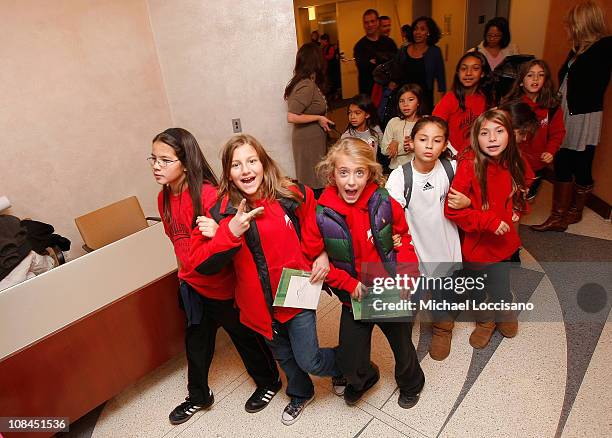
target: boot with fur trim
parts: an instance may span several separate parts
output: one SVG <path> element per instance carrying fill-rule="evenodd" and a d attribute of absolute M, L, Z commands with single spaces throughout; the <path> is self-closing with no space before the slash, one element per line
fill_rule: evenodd
<path fill-rule="evenodd" d="M 432 338 L 429 350 L 430 356 L 433 360 L 441 361 L 447 358 L 450 353 L 452 336 L 452 332 L 454 325 L 454 321 L 440 321 L 432 323 Z"/>

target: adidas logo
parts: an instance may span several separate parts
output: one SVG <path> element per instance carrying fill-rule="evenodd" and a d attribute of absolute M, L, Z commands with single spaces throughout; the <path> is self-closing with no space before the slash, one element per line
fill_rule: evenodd
<path fill-rule="evenodd" d="M 432 185 L 428 182 L 427 181 L 423 188 L 423 191 L 430 190 L 430 189 L 434 189 L 434 186 Z"/>

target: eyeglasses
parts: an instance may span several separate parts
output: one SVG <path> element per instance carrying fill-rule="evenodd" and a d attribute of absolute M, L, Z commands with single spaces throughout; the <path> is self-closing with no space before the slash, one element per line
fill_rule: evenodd
<path fill-rule="evenodd" d="M 151 166 L 152 167 L 156 165 L 154 164 L 158 164 L 160 168 L 165 168 L 175 162 L 180 161 L 179 159 L 175 160 L 162 159 L 154 157 L 148 157 L 147 160 Z"/>

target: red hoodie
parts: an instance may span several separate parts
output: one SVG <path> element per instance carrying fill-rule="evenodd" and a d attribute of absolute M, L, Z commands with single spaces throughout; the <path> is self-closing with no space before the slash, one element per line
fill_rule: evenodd
<path fill-rule="evenodd" d="M 189 191 L 187 188 L 179 195 L 170 195 L 170 203 L 172 215 L 171 223 L 163 222 L 165 232 L 173 243 L 175 254 L 181 265 L 179 270 L 178 277 L 189 284 L 199 293 L 205 297 L 220 300 L 229 300 L 234 298 L 235 278 L 233 270 L 229 265 L 216 274 L 209 276 L 202 275 L 195 271 L 190 261 L 190 237 L 192 229 L 193 211 L 193 206 Z M 202 214 L 204 215 L 217 199 L 216 188 L 206 182 L 201 188 Z M 158 196 L 158 206 L 160 217 L 164 219 L 163 206 L 163 193 L 161 190 Z"/>
<path fill-rule="evenodd" d="M 513 204 L 511 197 L 512 189 L 511 175 L 507 168 L 492 160 L 487 167 L 487 190 L 489 206 L 487 210 L 482 210 L 482 192 L 474 170 L 474 155 L 469 152 L 465 158 L 459 161 L 457 171 L 452 183 L 452 187 L 470 198 L 472 204 L 467 208 L 456 210 L 448 207 L 448 197 L 445 206 L 445 216 L 454 222 L 465 232 L 462 244 L 462 253 L 464 261 L 469 262 L 493 263 L 506 260 L 520 247 L 521 243 L 518 233 L 512 222 Z M 500 236 L 494 234 L 502 221 L 509 225 L 509 231 Z M 525 162 L 525 179 L 528 186 L 533 181 L 533 173 Z"/>
<path fill-rule="evenodd" d="M 554 156 L 562 143 L 566 132 L 563 119 L 563 113 L 560 107 L 556 110 L 551 120 L 549 120 L 549 109 L 541 107 L 524 94 L 520 101 L 527 103 L 535 113 L 539 123 L 539 127 L 536 132 L 533 138 L 519 145 L 522 153 L 524 157 L 530 165 L 534 172 L 546 167 L 546 163 L 542 161 L 541 156 L 544 152 L 548 152 Z"/>
<path fill-rule="evenodd" d="M 362 278 L 363 263 L 375 263 L 380 267 L 381 259 L 373 241 L 370 226 L 370 221 L 368 211 L 368 201 L 378 187 L 375 183 L 369 183 L 364 189 L 361 195 L 355 204 L 348 204 L 340 197 L 336 186 L 327 186 L 318 200 L 319 204 L 332 209 L 344 217 L 352 237 L 355 260 L 355 267 L 359 278 L 354 278 L 347 272 L 330 265 L 331 270 L 326 279 L 326 283 L 333 287 L 344 290 L 352 294 L 360 281 L 367 286 L 372 283 L 372 278 Z M 404 214 L 403 209 L 394 199 L 390 197 L 393 216 L 393 234 L 401 235 L 401 245 L 397 250 L 397 263 L 408 263 L 407 267 L 410 275 L 418 275 L 418 260 L 412 244 Z M 316 223 L 316 218 L 312 218 L 307 224 L 304 231 L 302 242 L 306 252 L 311 256 L 320 254 L 324 249 L 324 244 L 318 227 Z"/>
<path fill-rule="evenodd" d="M 247 245 L 244 235 L 237 237 L 231 232 L 228 225 L 232 215 L 222 220 L 213 239 L 205 238 L 197 228 L 192 232 L 191 239 L 192 250 L 191 257 L 194 266 L 198 266 L 215 256 L 214 263 L 218 262 L 225 252 L 237 248 L 237 252 L 232 257 L 233 265 L 236 275 L 236 286 L 235 299 L 240 312 L 240 319 L 243 324 L 272 340 L 272 318 L 268 310 L 254 257 Z M 278 201 L 259 200 L 253 207 L 263 206 L 265 211 L 254 220 L 268 270 L 271 289 L 274 297 L 278 286 L 283 267 L 309 271 L 312 265 L 302 252 L 300 241 L 292 223 Z M 305 222 L 307 216 L 315 216 L 315 202 L 312 190 L 306 187 L 306 200 L 294 211 L 301 225 Z M 286 322 L 302 311 L 302 309 L 274 307 L 274 319 L 282 323 Z M 230 207 L 227 196 L 221 203 L 221 213 L 226 212 Z M 300 192 L 296 186 L 295 191 Z"/>
<path fill-rule="evenodd" d="M 487 109 L 487 105 L 485 96 L 479 92 L 465 96 L 465 103 L 466 111 L 460 109 L 459 102 L 454 93 L 451 91 L 446 93 L 434 108 L 432 115 L 437 116 L 447 121 L 449 128 L 449 140 L 453 148 L 460 154 L 466 148 L 471 146 L 470 133 L 471 127 L 476 118 Z"/>

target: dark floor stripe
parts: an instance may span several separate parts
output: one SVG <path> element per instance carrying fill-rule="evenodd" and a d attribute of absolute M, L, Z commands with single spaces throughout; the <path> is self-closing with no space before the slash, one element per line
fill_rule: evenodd
<path fill-rule="evenodd" d="M 561 307 L 566 334 L 567 346 L 567 372 L 564 399 L 556 431 L 555 437 L 561 436 L 590 363 L 612 305 L 612 292 L 609 288 L 612 283 L 612 241 L 567 233 L 546 232 L 541 234 L 521 225 L 521 237 L 525 246 L 544 269 L 554 288 Z M 593 291 L 604 291 L 599 295 Z"/>
<path fill-rule="evenodd" d="M 487 347 L 481 350 L 473 349 L 472 359 L 462 388 L 452 408 L 436 436 L 439 437 L 442 432 L 473 386 L 503 340 L 503 336 L 496 331 Z M 512 270 L 511 279 L 512 288 L 518 302 L 528 302 L 544 275 L 540 272 L 521 268 L 517 268 Z"/>

